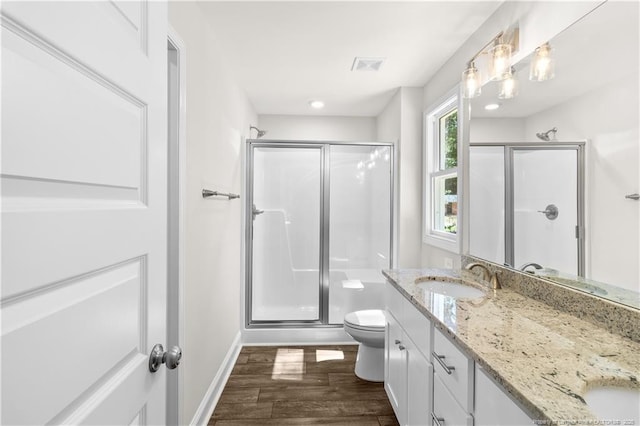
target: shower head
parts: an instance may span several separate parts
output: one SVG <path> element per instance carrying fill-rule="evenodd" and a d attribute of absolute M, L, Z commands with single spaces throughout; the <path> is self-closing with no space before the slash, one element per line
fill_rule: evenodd
<path fill-rule="evenodd" d="M 556 140 L 556 136 L 557 128 L 555 127 L 546 132 L 536 133 L 536 136 L 540 139 L 544 141 L 549 141 Z M 550 133 L 553 133 L 553 136 L 549 136 Z"/>
<path fill-rule="evenodd" d="M 260 138 L 266 134 L 268 132 L 265 130 L 261 130 L 254 126 L 250 126 L 250 132 L 253 128 L 254 129 L 257 131 L 257 138 Z"/>

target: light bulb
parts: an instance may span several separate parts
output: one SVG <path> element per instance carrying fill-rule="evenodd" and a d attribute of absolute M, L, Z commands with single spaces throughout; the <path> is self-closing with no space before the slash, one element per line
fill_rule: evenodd
<path fill-rule="evenodd" d="M 476 67 L 473 62 L 470 62 L 468 67 L 462 74 L 463 97 L 468 99 L 469 98 L 473 98 L 479 96 L 481 93 L 481 89 L 480 76 Z"/>
<path fill-rule="evenodd" d="M 545 44 L 537 48 L 533 59 L 531 63 L 529 79 L 533 81 L 545 81 L 553 78 L 555 74 L 555 60 L 553 57 L 553 52 L 551 47 L 547 42 Z"/>
<path fill-rule="evenodd" d="M 518 93 L 518 84 L 517 79 L 515 75 L 515 70 L 511 67 L 509 74 L 505 79 L 501 81 L 500 86 L 500 91 L 498 95 L 498 99 L 510 99 L 515 97 Z"/>
<path fill-rule="evenodd" d="M 510 74 L 511 62 L 511 45 L 507 44 L 499 44 L 494 46 L 491 50 L 492 59 L 490 65 L 490 79 L 499 81 L 504 79 Z"/>

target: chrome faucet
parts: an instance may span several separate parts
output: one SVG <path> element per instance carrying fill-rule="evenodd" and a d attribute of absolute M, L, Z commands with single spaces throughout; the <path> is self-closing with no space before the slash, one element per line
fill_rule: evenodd
<path fill-rule="evenodd" d="M 470 271 L 477 267 L 481 268 L 483 272 L 483 279 L 488 282 L 489 282 L 493 290 L 500 289 L 502 288 L 498 280 L 496 273 L 492 273 L 486 266 L 480 263 L 474 262 L 466 265 L 465 269 Z"/>
<path fill-rule="evenodd" d="M 523 265 L 519 268 L 521 271 L 533 274 L 535 273 L 534 271 L 530 271 L 526 270 L 530 266 L 535 268 L 537 270 L 543 269 L 544 268 L 540 265 L 534 262 L 530 262 Z"/>

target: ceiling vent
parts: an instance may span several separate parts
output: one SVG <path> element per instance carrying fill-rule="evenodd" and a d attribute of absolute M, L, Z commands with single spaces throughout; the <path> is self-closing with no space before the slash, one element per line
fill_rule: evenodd
<path fill-rule="evenodd" d="M 386 58 L 377 58 L 355 57 L 351 70 L 354 71 L 379 71 L 382 65 Z"/>

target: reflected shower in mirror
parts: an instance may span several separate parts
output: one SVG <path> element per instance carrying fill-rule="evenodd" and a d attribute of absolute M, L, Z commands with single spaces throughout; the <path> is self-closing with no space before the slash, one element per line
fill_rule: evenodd
<path fill-rule="evenodd" d="M 639 116 L 639 4 L 635 2 L 606 2 L 548 42 L 555 56 L 555 78 L 543 81 L 531 81 L 528 74 L 534 53 L 513 65 L 518 90 L 517 97 L 501 98 L 501 83 L 490 82 L 483 86 L 481 96 L 470 100 L 469 145 L 470 199 L 468 254 L 500 264 L 508 263 L 517 269 L 535 262 L 543 268 L 526 267 L 526 271 L 588 293 L 640 308 L 640 202 L 625 196 L 640 192 L 639 158 L 640 153 Z M 562 148 L 583 146 L 584 162 L 576 158 L 576 152 Z M 580 193 L 580 176 L 584 172 L 584 198 Z M 498 104 L 499 108 L 491 110 L 484 109 L 487 104 Z"/>

